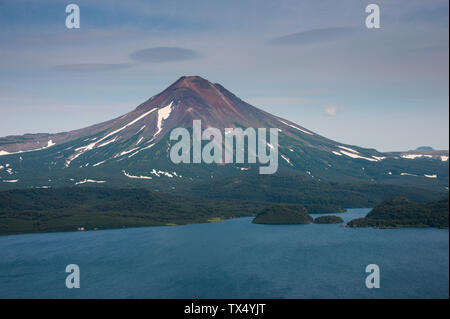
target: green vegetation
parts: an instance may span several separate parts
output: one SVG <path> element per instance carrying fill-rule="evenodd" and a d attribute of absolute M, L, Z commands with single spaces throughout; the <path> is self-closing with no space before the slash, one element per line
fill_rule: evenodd
<path fill-rule="evenodd" d="M 0 192 L 0 235 L 62 231 L 74 231 L 80 228 L 87 230 L 148 226 L 178 225 L 208 222 L 214 222 L 235 217 L 254 216 L 268 204 L 240 201 L 206 200 L 152 192 L 144 189 L 75 188 L 62 188 L 60 189 L 39 189 L 15 190 Z"/>
<path fill-rule="evenodd" d="M 281 184 L 268 182 L 268 185 L 260 184 L 255 189 L 273 187 L 261 193 L 263 199 L 282 200 L 291 200 L 291 202 L 274 204 L 269 201 L 248 201 L 239 196 L 235 198 L 212 198 L 206 199 L 133 188 L 120 189 L 100 187 L 82 187 L 12 190 L 0 192 L 0 235 L 62 231 L 90 230 L 147 226 L 169 226 L 222 221 L 230 218 L 256 216 L 253 223 L 274 224 L 304 224 L 314 221 L 307 213 L 324 213 L 345 211 L 340 205 L 344 205 L 348 199 L 344 195 L 353 194 L 352 204 L 358 203 L 358 197 L 362 203 L 367 203 L 367 198 L 345 187 L 323 188 L 324 183 L 314 188 L 314 183 L 297 184 L 300 191 L 306 191 L 301 198 L 299 192 L 294 191 L 292 195 L 282 193 L 276 186 Z M 354 227 L 384 227 L 417 226 L 448 227 L 448 199 L 419 204 L 400 197 L 385 201 L 373 209 L 367 217 L 351 221 L 348 225 Z M 316 219 L 315 223 L 328 222 L 343 222 L 334 219 L 338 216 L 324 216 Z M 224 196 L 227 192 L 221 193 L 226 187 L 217 185 L 217 191 Z M 253 199 L 261 197 L 255 196 L 254 187 L 247 198 Z M 245 189 L 237 184 L 237 188 L 245 195 Z M 306 185 L 312 186 L 310 190 L 305 190 Z M 281 182 L 285 179 L 274 179 Z M 274 194 L 281 195 L 274 198 Z"/>
<path fill-rule="evenodd" d="M 343 207 L 350 208 L 373 207 L 386 199 L 396 196 L 406 197 L 415 202 L 422 202 L 438 200 L 444 196 L 442 192 L 437 192 L 418 188 L 372 183 L 345 183 L 318 181 L 305 176 L 273 176 L 259 175 L 255 176 L 229 177 L 210 181 L 199 184 L 190 185 L 189 194 L 205 198 L 249 200 L 265 202 L 299 204 L 305 206 L 310 213 L 334 213 Z M 317 208 L 329 206 L 331 209 L 319 209 Z"/>
<path fill-rule="evenodd" d="M 342 223 L 343 221 L 344 220 L 340 217 L 336 216 L 322 216 L 315 218 L 313 222 L 317 224 L 331 224 Z"/>
<path fill-rule="evenodd" d="M 89 230 L 132 227 L 149 226 L 167 226 L 209 222 L 216 222 L 231 218 L 238 217 L 256 216 L 262 210 L 273 204 L 269 203 L 239 200 L 205 199 L 189 197 L 183 195 L 167 194 L 141 189 L 119 189 L 100 187 L 72 187 L 64 188 L 14 190 L 0 192 L 0 235 L 62 231 Z M 343 211 L 340 206 L 328 206 L 312 205 L 311 209 L 315 212 Z M 300 205 L 277 205 L 299 212 L 303 212 L 308 216 L 304 207 Z M 311 221 L 302 215 L 299 222 Z"/>
<path fill-rule="evenodd" d="M 274 204 L 264 209 L 254 218 L 253 223 L 260 224 L 307 224 L 313 221 L 313 217 L 309 216 L 307 211 L 305 207 L 301 205 L 292 205 Z"/>
<path fill-rule="evenodd" d="M 449 224 L 449 198 L 437 201 L 426 203 L 414 203 L 403 197 L 396 197 L 384 201 L 378 205 L 364 218 L 355 219 L 349 222 L 347 226 L 354 227 L 372 227 L 385 228 L 408 227 L 433 227 L 448 228 Z"/>

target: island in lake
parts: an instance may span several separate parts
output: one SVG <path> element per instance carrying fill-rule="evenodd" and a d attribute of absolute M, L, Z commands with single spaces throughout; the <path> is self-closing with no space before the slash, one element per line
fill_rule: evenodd
<path fill-rule="evenodd" d="M 368 213 L 366 217 L 352 220 L 347 225 L 351 227 L 369 227 L 386 228 L 409 227 L 430 227 L 449 228 L 449 198 L 425 203 L 414 203 L 403 197 L 395 197 L 386 200 L 376 206 Z"/>
<path fill-rule="evenodd" d="M 315 218 L 313 222 L 316 224 L 336 224 L 344 222 L 344 221 L 342 218 L 338 216 L 331 215 L 329 216 L 322 216 Z"/>
<path fill-rule="evenodd" d="M 307 209 L 302 205 L 291 205 L 276 204 L 268 206 L 264 209 L 254 218 L 252 222 L 258 224 L 308 224 L 312 222 L 313 218 L 309 215 Z"/>

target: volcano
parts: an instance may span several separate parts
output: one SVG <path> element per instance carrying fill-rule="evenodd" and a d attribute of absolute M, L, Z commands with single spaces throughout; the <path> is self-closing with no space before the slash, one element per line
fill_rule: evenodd
<path fill-rule="evenodd" d="M 399 153 L 386 153 L 333 141 L 297 124 L 264 111 L 245 102 L 219 84 L 210 82 L 200 76 L 183 76 L 162 92 L 154 96 L 123 116 L 82 129 L 56 134 L 30 134 L 0 138 L 0 189 L 38 187 L 75 186 L 92 183 L 114 186 L 143 186 L 168 190 L 176 188 L 178 184 L 200 180 L 204 181 L 225 177 L 258 174 L 258 169 L 251 164 L 173 164 L 169 158 L 169 151 L 173 142 L 168 138 L 171 130 L 178 127 L 191 129 L 194 120 L 201 120 L 203 129 L 213 127 L 222 130 L 226 128 L 277 128 L 279 133 L 279 168 L 277 175 L 300 176 L 317 181 L 341 181 L 411 185 L 442 190 L 448 187 L 448 152 L 436 152 L 431 155 L 413 157 Z"/>

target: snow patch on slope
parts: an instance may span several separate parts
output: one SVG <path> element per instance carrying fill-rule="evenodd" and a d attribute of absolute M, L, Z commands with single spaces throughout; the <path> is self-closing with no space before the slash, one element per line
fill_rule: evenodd
<path fill-rule="evenodd" d="M 83 180 L 75 183 L 75 185 L 76 185 L 88 183 L 106 183 L 106 181 L 99 181 L 91 179 L 85 179 Z"/>
<path fill-rule="evenodd" d="M 12 153 L 2 150 L 0 150 L 0 156 L 8 155 L 19 154 L 24 153 L 37 151 L 46 149 L 51 147 L 55 145 L 56 145 L 51 139 L 47 142 L 47 146 L 46 146 L 39 148 L 31 150 L 25 151 L 12 152 Z"/>
<path fill-rule="evenodd" d="M 140 133 L 146 126 L 147 125 L 143 125 L 136 134 Z"/>
<path fill-rule="evenodd" d="M 148 176 L 136 176 L 128 174 L 124 169 L 123 171 L 122 171 L 125 176 L 129 178 L 136 179 L 152 179 L 152 177 Z"/>
<path fill-rule="evenodd" d="M 343 146 L 339 145 L 337 146 L 340 148 L 354 153 L 359 154 L 359 152 L 355 150 L 348 147 Z"/>
<path fill-rule="evenodd" d="M 150 173 L 158 177 L 161 177 L 159 176 L 164 175 L 170 178 L 173 178 L 174 176 L 179 177 L 181 178 L 182 176 L 181 175 L 177 175 L 177 173 L 175 172 L 170 173 L 166 171 L 160 171 L 162 170 L 155 171 L 157 170 L 153 169 L 152 170 Z"/>
<path fill-rule="evenodd" d="M 341 149 L 338 153 L 338 151 L 332 151 L 332 153 L 338 156 L 346 155 L 352 158 L 358 158 L 363 159 L 368 161 L 377 162 L 378 162 L 383 160 L 387 158 L 384 156 L 376 156 L 372 155 L 371 157 L 367 157 L 360 155 L 360 152 L 351 148 L 340 145 L 336 145 Z"/>
<path fill-rule="evenodd" d="M 153 140 L 155 139 L 158 134 L 162 131 L 162 127 L 163 121 L 164 121 L 171 115 L 173 100 L 170 104 L 158 110 L 157 130 L 152 139 Z"/>
<path fill-rule="evenodd" d="M 293 166 L 293 165 L 288 157 L 287 157 L 282 154 L 279 155 L 286 161 L 286 162 L 292 166 Z"/>
<path fill-rule="evenodd" d="M 107 161 L 105 160 L 100 162 L 99 162 L 93 165 L 93 167 L 96 167 L 100 165 L 105 163 Z"/>
<path fill-rule="evenodd" d="M 131 153 L 137 150 L 139 148 L 135 148 L 125 151 L 121 152 L 120 154 L 116 154 L 114 157 L 114 158 L 123 156 L 124 155 Z"/>
<path fill-rule="evenodd" d="M 108 145 L 116 141 L 117 139 L 117 137 L 114 138 L 114 139 L 107 141 L 97 146 L 97 148 L 103 147 Z"/>
<path fill-rule="evenodd" d="M 399 175 L 404 176 L 413 176 L 417 177 L 418 175 L 407 173 L 402 173 Z"/>
<path fill-rule="evenodd" d="M 81 155 L 90 150 L 91 150 L 99 143 L 120 132 L 126 128 L 134 124 L 143 118 L 155 111 L 158 108 L 154 108 L 149 111 L 141 115 L 132 121 L 114 131 L 109 133 L 97 141 L 94 142 L 82 147 L 76 149 L 77 153 L 69 157 L 66 161 L 66 162 L 65 166 L 68 167 L 72 161 Z"/>
<path fill-rule="evenodd" d="M 11 183 L 15 183 L 19 181 L 19 179 L 15 179 L 17 180 L 3 180 L 3 182 Z"/>
<path fill-rule="evenodd" d="M 332 153 L 338 156 L 342 156 L 342 154 L 336 151 L 332 151 Z"/>
<path fill-rule="evenodd" d="M 132 154 L 127 157 L 130 158 L 134 156 L 140 152 L 146 149 L 148 149 L 154 146 L 156 144 L 154 143 L 151 144 L 138 150 Z"/>
<path fill-rule="evenodd" d="M 296 126 L 290 124 L 280 119 L 278 119 L 280 122 L 288 126 L 298 130 L 302 132 L 310 135 L 314 135 L 314 134 L 303 129 Z"/>
<path fill-rule="evenodd" d="M 144 138 L 145 137 L 142 137 L 137 141 L 136 145 L 140 144 L 141 142 Z"/>
<path fill-rule="evenodd" d="M 359 154 L 356 154 L 342 150 L 340 152 L 345 155 L 356 159 L 356 158 L 363 159 L 369 161 L 376 162 L 379 160 L 372 158 L 370 158 L 358 155 Z"/>
<path fill-rule="evenodd" d="M 402 158 L 409 159 L 414 159 L 424 157 L 428 158 L 432 158 L 432 155 L 416 154 L 405 154 L 401 155 Z"/>

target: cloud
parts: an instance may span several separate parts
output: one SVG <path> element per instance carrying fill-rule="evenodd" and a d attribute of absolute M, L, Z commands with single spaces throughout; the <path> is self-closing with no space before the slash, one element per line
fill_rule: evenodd
<path fill-rule="evenodd" d="M 123 69 L 131 67 L 131 65 L 129 64 L 108 64 L 97 63 L 93 64 L 71 64 L 59 65 L 52 67 L 52 69 L 61 71 L 76 72 L 94 72 L 111 71 Z"/>
<path fill-rule="evenodd" d="M 335 116 L 340 112 L 341 108 L 340 106 L 333 104 L 328 104 L 330 105 L 326 105 L 324 109 L 324 113 L 328 116 Z"/>
<path fill-rule="evenodd" d="M 142 62 L 169 62 L 189 60 L 198 58 L 201 55 L 197 52 L 189 49 L 174 47 L 156 47 L 154 48 L 149 48 L 141 50 L 136 51 L 130 54 L 130 58 L 137 61 Z"/>
<path fill-rule="evenodd" d="M 309 30 L 296 33 L 284 36 L 278 37 L 267 42 L 267 44 L 272 45 L 306 45 L 320 42 L 324 42 L 350 36 L 355 34 L 361 29 L 357 27 L 331 27 L 333 28 L 315 29 Z"/>

